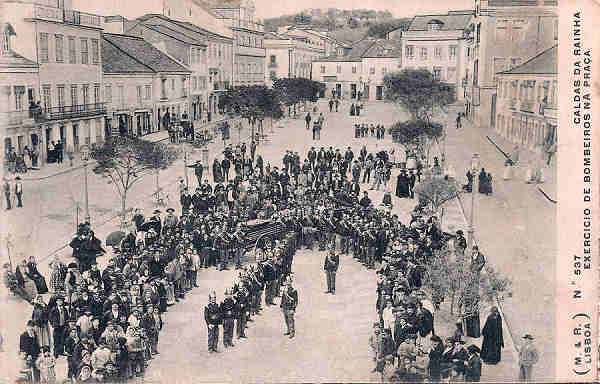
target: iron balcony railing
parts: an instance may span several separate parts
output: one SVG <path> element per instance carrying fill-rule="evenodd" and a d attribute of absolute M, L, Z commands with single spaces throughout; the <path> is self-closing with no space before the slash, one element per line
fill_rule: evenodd
<path fill-rule="evenodd" d="M 106 114 L 106 107 L 105 103 L 94 103 L 92 104 L 84 104 L 69 106 L 62 106 L 47 108 L 43 108 L 43 117 L 47 120 L 57 120 L 90 116 Z"/>

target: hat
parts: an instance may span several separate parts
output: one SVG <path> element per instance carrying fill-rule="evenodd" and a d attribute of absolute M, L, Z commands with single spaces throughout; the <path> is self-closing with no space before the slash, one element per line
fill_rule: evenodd
<path fill-rule="evenodd" d="M 526 334 L 522 337 L 523 339 L 534 340 L 534 337 L 533 336 L 529 334 Z"/>
<path fill-rule="evenodd" d="M 161 212 L 161 211 L 157 209 L 153 211 L 153 214 L 160 214 Z"/>
<path fill-rule="evenodd" d="M 73 262 L 72 262 L 68 264 L 68 268 L 78 268 L 77 264 Z"/>
<path fill-rule="evenodd" d="M 456 235 L 462 235 L 465 233 L 461 230 L 457 230 L 456 233 Z"/>
<path fill-rule="evenodd" d="M 166 212 L 171 213 L 175 211 L 173 208 L 168 208 L 166 211 Z"/>
<path fill-rule="evenodd" d="M 433 335 L 430 339 L 431 341 L 436 342 L 442 342 L 441 338 L 438 336 L 437 335 Z"/>
<path fill-rule="evenodd" d="M 14 179 L 17 180 L 21 180 L 20 176 L 18 176 Z"/>
<path fill-rule="evenodd" d="M 477 346 L 472 344 L 467 347 L 467 350 L 472 353 L 480 353 L 480 348 Z"/>

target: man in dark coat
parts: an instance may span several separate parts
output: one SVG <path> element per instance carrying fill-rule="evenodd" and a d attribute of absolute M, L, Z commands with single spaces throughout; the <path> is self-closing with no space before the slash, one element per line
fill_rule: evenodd
<path fill-rule="evenodd" d="M 208 330 L 208 351 L 212 353 L 213 352 L 218 352 L 217 348 L 218 344 L 219 330 L 219 326 L 222 321 L 222 315 L 221 310 L 218 304 L 216 304 L 216 294 L 213 290 L 209 296 L 209 304 L 205 306 L 204 311 L 204 315 Z"/>
<path fill-rule="evenodd" d="M 233 336 L 235 313 L 235 303 L 232 298 L 230 293 L 227 289 L 225 292 L 225 297 L 224 301 L 220 304 L 220 310 L 222 318 L 223 326 L 223 344 L 225 348 L 234 346 L 232 340 Z"/>
<path fill-rule="evenodd" d="M 403 168 L 397 178 L 396 192 L 396 196 L 399 198 L 406 198 L 410 197 L 409 184 L 409 179 L 407 175 L 405 170 Z"/>
<path fill-rule="evenodd" d="M 443 356 L 444 348 L 442 341 L 439 337 L 435 335 L 431 337 L 432 347 L 429 353 L 429 361 L 427 369 L 428 371 L 429 377 L 432 382 L 439 382 L 441 377 L 441 368 Z"/>
<path fill-rule="evenodd" d="M 34 325 L 33 321 L 29 320 L 27 324 L 27 328 L 25 332 L 20 335 L 19 346 L 19 350 L 26 360 L 29 361 L 29 365 L 32 366 L 34 381 L 37 382 L 40 376 L 40 372 L 35 365 L 35 363 L 40 353 L 41 349 L 36 336 L 34 332 Z"/>
<path fill-rule="evenodd" d="M 195 164 L 188 166 L 188 168 L 194 168 L 194 173 L 197 179 L 198 185 L 199 187 L 202 183 L 203 170 L 204 168 L 200 160 L 196 160 Z"/>
<path fill-rule="evenodd" d="M 328 255 L 326 255 L 324 263 L 324 270 L 326 274 L 327 284 L 327 291 L 324 293 L 330 293 L 335 295 L 335 289 L 336 275 L 339 265 L 339 256 L 335 252 L 335 248 L 332 246 L 329 251 Z"/>
<path fill-rule="evenodd" d="M 496 364 L 501 361 L 501 350 L 504 346 L 502 327 L 502 320 L 499 314 L 497 307 L 493 306 L 482 331 L 483 339 L 482 348 L 480 358 L 487 364 Z"/>
<path fill-rule="evenodd" d="M 230 164 L 231 166 L 229 159 L 226 157 L 225 156 L 221 162 L 221 165 L 222 171 L 224 178 L 225 181 L 229 181 L 229 174 Z"/>
<path fill-rule="evenodd" d="M 51 310 L 49 314 L 49 320 L 53 329 L 54 351 L 55 358 L 65 353 L 64 352 L 64 343 L 67 335 L 69 316 L 69 312 L 64 305 L 64 299 L 61 295 L 56 298 L 56 307 Z"/>
<path fill-rule="evenodd" d="M 470 345 L 467 349 L 469 355 L 469 359 L 465 363 L 465 382 L 479 382 L 481 377 L 482 362 L 479 356 L 480 349 L 475 345 Z"/>
<path fill-rule="evenodd" d="M 288 335 L 291 340 L 295 335 L 295 325 L 294 316 L 295 312 L 298 302 L 298 294 L 297 290 L 293 288 L 291 278 L 288 277 L 287 284 L 283 291 L 280 306 L 282 310 L 287 328 L 287 332 L 283 335 Z"/>

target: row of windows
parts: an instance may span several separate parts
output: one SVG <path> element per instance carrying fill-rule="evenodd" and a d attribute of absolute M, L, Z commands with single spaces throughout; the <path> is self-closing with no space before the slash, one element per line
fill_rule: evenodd
<path fill-rule="evenodd" d="M 263 66 L 258 64 L 258 63 L 249 64 L 239 63 L 238 66 L 238 73 L 241 74 L 249 73 L 250 74 L 255 74 L 264 73 L 264 68 Z"/>
<path fill-rule="evenodd" d="M 191 47 L 190 50 L 190 64 L 206 64 L 206 51 L 199 48 Z"/>
<path fill-rule="evenodd" d="M 207 88 L 207 80 L 205 76 L 192 76 L 192 89 L 195 90 L 199 89 L 203 90 Z"/>
<path fill-rule="evenodd" d="M 42 106 L 47 109 L 51 108 L 54 106 L 58 107 L 82 105 L 101 102 L 100 85 L 97 83 L 92 85 L 92 95 L 90 95 L 90 84 L 84 84 L 80 85 L 72 84 L 69 86 L 62 84 L 56 85 L 56 104 L 53 104 L 52 86 L 48 84 L 42 85 Z M 66 90 L 69 90 L 70 99 L 70 103 L 67 103 L 66 96 Z M 94 97 L 90 100 L 90 96 Z"/>
<path fill-rule="evenodd" d="M 452 60 L 456 60 L 457 53 L 458 49 L 458 45 L 451 45 L 447 47 L 441 46 L 433 47 L 433 57 L 437 59 L 445 58 L 446 50 L 447 49 L 448 59 Z M 412 59 L 415 57 L 415 46 L 411 45 L 407 45 L 405 48 L 405 57 Z M 427 60 L 429 53 L 428 47 L 419 47 L 419 55 L 422 60 Z"/>
<path fill-rule="evenodd" d="M 68 56 L 68 63 L 73 64 L 99 64 L 100 58 L 99 50 L 100 48 L 98 39 L 77 38 L 73 36 L 67 36 L 66 41 L 66 45 Z M 41 32 L 39 35 L 39 60 L 43 63 L 47 63 L 51 61 L 50 52 L 50 34 Z M 54 53 L 53 62 L 62 63 L 66 62 L 65 55 L 65 36 L 60 34 L 53 35 L 54 45 Z M 79 40 L 79 52 L 77 49 L 77 40 Z"/>
<path fill-rule="evenodd" d="M 227 60 L 231 60 L 232 56 L 232 46 L 228 44 L 220 43 L 208 43 L 208 59 L 220 58 L 224 58 L 227 62 Z"/>
<path fill-rule="evenodd" d="M 259 48 L 263 48 L 263 38 L 252 34 L 240 32 L 236 32 L 235 36 L 238 44 L 239 45 L 243 46 Z"/>
<path fill-rule="evenodd" d="M 337 65 L 336 70 L 337 75 L 342 73 L 342 65 Z M 376 67 L 370 67 L 369 70 L 369 74 L 375 75 L 376 71 Z M 326 66 L 321 64 L 320 71 L 323 74 L 327 73 L 326 72 Z M 387 67 L 383 67 L 382 66 L 381 71 L 382 74 L 386 74 L 388 72 L 388 68 Z M 355 74 L 357 73 L 357 66 L 352 66 L 352 73 Z"/>
<path fill-rule="evenodd" d="M 543 80 L 545 81 L 527 80 L 501 80 L 498 84 L 498 97 L 504 99 L 517 99 L 521 101 L 534 102 L 552 105 L 556 105 L 557 101 L 557 81 Z"/>

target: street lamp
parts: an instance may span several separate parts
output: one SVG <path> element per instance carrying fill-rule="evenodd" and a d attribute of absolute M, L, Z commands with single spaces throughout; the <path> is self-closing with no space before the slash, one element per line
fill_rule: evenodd
<path fill-rule="evenodd" d="M 474 218 L 475 200 L 475 196 L 477 189 L 475 188 L 475 184 L 477 179 L 475 176 L 479 167 L 480 162 L 480 158 L 479 154 L 475 153 L 472 158 L 471 163 L 471 168 L 472 180 L 473 180 L 471 188 L 471 205 L 469 226 L 468 233 L 468 243 L 469 249 L 472 249 L 474 242 Z"/>
<path fill-rule="evenodd" d="M 85 221 L 90 222 L 89 208 L 88 185 L 87 168 L 89 157 L 89 147 L 85 144 L 81 149 L 81 158 L 83 163 L 84 171 L 84 178 L 85 200 Z"/>

